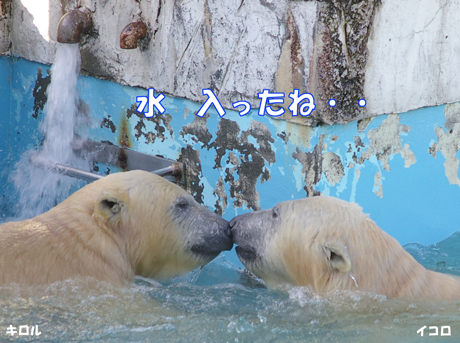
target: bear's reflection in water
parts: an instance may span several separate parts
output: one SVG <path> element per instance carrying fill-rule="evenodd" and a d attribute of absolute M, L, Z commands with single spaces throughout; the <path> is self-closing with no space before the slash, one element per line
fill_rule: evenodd
<path fill-rule="evenodd" d="M 425 338 L 434 330 L 428 331 L 428 326 L 450 326 L 451 336 L 439 337 L 444 342 L 458 342 L 460 333 L 459 312 L 460 302 L 433 302 L 405 299 L 388 299 L 383 296 L 357 292 L 337 292 L 324 297 L 313 294 L 306 288 L 296 287 L 281 289 L 267 289 L 251 279 L 222 255 L 206 266 L 178 279 L 161 283 L 137 277 L 132 285 L 121 287 L 91 279 L 62 281 L 46 286 L 26 286 L 8 285 L 0 286 L 0 307 L 2 311 L 0 318 L 0 341 L 9 341 L 13 338 L 5 333 L 8 325 L 37 325 L 41 335 L 36 339 L 49 342 L 274 342 L 420 342 L 420 336 L 416 331 L 426 325 Z M 437 341 L 435 337 L 429 337 L 433 343 Z M 16 334 L 15 341 L 21 341 Z"/>

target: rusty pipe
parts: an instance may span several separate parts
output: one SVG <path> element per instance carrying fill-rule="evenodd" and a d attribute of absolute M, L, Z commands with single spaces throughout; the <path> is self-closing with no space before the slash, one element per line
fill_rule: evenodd
<path fill-rule="evenodd" d="M 79 179 L 84 180 L 88 182 L 92 182 L 104 177 L 104 175 L 97 174 L 76 168 L 66 165 L 58 163 L 53 164 L 48 166 L 44 163 L 31 160 L 31 164 L 36 165 L 34 166 L 45 168 L 57 173 Z M 176 162 L 171 165 L 170 166 L 152 171 L 150 172 L 161 176 L 171 175 L 179 178 L 182 176 L 183 172 L 181 164 Z"/>
<path fill-rule="evenodd" d="M 91 11 L 86 7 L 81 7 L 68 12 L 60 20 L 58 25 L 57 34 L 57 41 L 61 43 L 79 43 L 81 34 L 87 33 L 90 29 L 92 25 Z"/>
<path fill-rule="evenodd" d="M 141 21 L 136 21 L 138 22 L 133 22 L 125 26 L 120 35 L 120 47 L 123 49 L 133 49 L 137 48 L 138 44 L 138 40 L 146 37 L 147 33 L 147 28 L 145 24 Z"/>
<path fill-rule="evenodd" d="M 183 171 L 181 167 L 181 164 L 176 162 L 169 166 L 164 168 L 155 170 L 156 171 L 152 171 L 152 173 L 162 176 L 167 175 L 169 174 L 177 177 L 181 177 L 183 173 Z"/>

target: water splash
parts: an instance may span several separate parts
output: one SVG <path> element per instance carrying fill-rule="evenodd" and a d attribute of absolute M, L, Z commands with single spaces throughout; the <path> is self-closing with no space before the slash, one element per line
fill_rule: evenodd
<path fill-rule="evenodd" d="M 357 282 L 354 276 L 350 273 L 349 274 L 349 275 L 354 282 L 356 289 L 357 290 L 359 290 L 359 287 Z"/>
<path fill-rule="evenodd" d="M 18 203 L 15 216 L 20 219 L 30 218 L 46 211 L 65 199 L 75 187 L 79 187 L 79 182 L 75 179 L 57 174 L 51 171 L 54 164 L 60 163 L 83 169 L 88 169 L 88 163 L 75 155 L 71 145 L 75 143 L 74 134 L 78 121 L 78 93 L 76 87 L 80 69 L 81 58 L 78 44 L 59 44 L 56 53 L 55 62 L 51 69 L 51 82 L 47 90 L 47 102 L 44 109 L 45 116 L 40 128 L 44 137 L 41 147 L 37 150 L 30 150 L 23 154 L 12 175 L 12 180 L 18 193 Z"/>

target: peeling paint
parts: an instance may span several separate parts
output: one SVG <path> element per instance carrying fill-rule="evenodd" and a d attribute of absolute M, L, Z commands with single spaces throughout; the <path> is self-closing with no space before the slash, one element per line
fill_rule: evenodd
<path fill-rule="evenodd" d="M 415 155 L 410 149 L 410 148 L 409 144 L 405 144 L 401 152 L 401 155 L 405 162 L 405 163 L 404 167 L 407 168 L 416 163 L 416 159 Z"/>
<path fill-rule="evenodd" d="M 441 127 L 437 127 L 435 131 L 438 141 L 430 146 L 429 152 L 433 157 L 437 158 L 437 152 L 440 151 L 445 159 L 444 166 L 445 172 L 450 184 L 455 184 L 460 186 L 460 180 L 458 175 L 459 167 L 459 160 L 456 155 L 459 149 L 460 135 L 460 103 L 456 103 L 454 104 L 449 104 L 445 106 L 444 114 L 446 120 L 444 126 L 446 130 Z"/>
<path fill-rule="evenodd" d="M 366 119 L 358 120 L 357 123 L 357 129 L 359 133 L 363 133 L 367 128 L 371 122 L 373 118 L 364 118 Z"/>
<path fill-rule="evenodd" d="M 207 127 L 207 121 L 209 118 L 209 113 L 206 113 L 204 117 L 200 117 L 196 116 L 193 122 L 185 125 L 180 132 L 181 136 L 183 137 L 188 134 L 194 136 L 192 140 L 197 143 L 202 143 L 204 147 L 209 148 L 209 143 L 213 136 L 209 131 Z"/>
<path fill-rule="evenodd" d="M 50 69 L 46 69 L 47 76 L 43 76 L 42 68 L 38 68 L 37 73 L 37 77 L 33 91 L 33 96 L 34 100 L 33 111 L 32 117 L 36 119 L 38 118 L 39 111 L 43 111 L 45 104 L 47 100 L 47 88 L 51 81 L 51 75 Z"/>
<path fill-rule="evenodd" d="M 134 135 L 137 140 L 141 137 L 145 138 L 146 143 L 155 143 L 155 139 L 159 139 L 163 142 L 167 139 L 166 134 L 167 130 L 169 133 L 169 135 L 172 139 L 174 133 L 172 128 L 170 124 L 172 120 L 172 116 L 170 114 L 166 113 L 162 115 L 157 114 L 150 118 L 146 118 L 143 114 L 137 112 L 137 104 L 132 104 L 130 108 L 127 111 L 127 119 L 131 118 L 133 115 L 139 118 L 138 122 L 134 127 L 135 134 Z M 149 123 L 153 123 L 154 126 L 152 131 L 148 130 Z"/>
<path fill-rule="evenodd" d="M 215 191 L 212 193 L 218 197 L 217 201 L 216 199 L 215 208 L 215 213 L 221 216 L 222 216 L 228 203 L 228 199 L 225 190 L 225 185 L 224 181 L 222 177 L 221 176 L 218 180 Z"/>
<path fill-rule="evenodd" d="M 229 153 L 226 164 L 224 181 L 229 183 L 230 187 L 230 196 L 235 199 L 233 205 L 235 207 L 241 207 L 245 204 L 249 208 L 255 210 L 260 210 L 260 199 L 257 189 L 257 183 L 260 177 L 261 184 L 271 178 L 269 170 L 267 168 L 266 163 L 271 164 L 276 161 L 275 154 L 270 145 L 274 140 L 268 127 L 263 123 L 256 121 L 251 121 L 248 131 L 241 131 L 237 122 L 225 119 L 221 119 L 219 123 L 216 138 L 210 146 L 216 150 L 215 163 L 214 168 L 222 168 L 222 160 L 228 151 Z M 259 148 L 248 141 L 249 136 L 255 138 Z M 239 153 L 239 159 L 234 153 L 235 150 Z M 228 167 L 229 163 L 233 168 Z M 238 178 L 234 173 L 238 173 Z"/>
<path fill-rule="evenodd" d="M 352 192 L 350 197 L 350 201 L 353 202 L 357 201 L 356 200 L 356 195 L 357 185 L 359 180 L 361 176 L 361 170 L 359 169 L 354 169 L 354 175 L 352 183 Z"/>
<path fill-rule="evenodd" d="M 408 167 L 416 162 L 415 156 L 407 144 L 402 149 L 401 133 L 408 133 L 412 129 L 408 126 L 400 124 L 400 117 L 394 114 L 388 116 L 377 129 L 370 129 L 367 135 L 369 139 L 370 145 L 367 150 L 364 151 L 358 161 L 359 164 L 363 164 L 365 160 L 368 160 L 375 155 L 377 159 L 382 163 L 382 167 L 387 171 L 390 171 L 390 166 L 389 161 L 392 156 L 397 154 L 401 154 L 401 156 L 405 161 L 405 166 Z"/>
<path fill-rule="evenodd" d="M 186 167 L 186 181 L 187 189 L 198 203 L 203 204 L 203 195 L 204 187 L 201 181 L 202 175 L 202 168 L 200 158 L 200 151 L 193 149 L 193 147 L 187 144 L 186 148 L 182 148 L 180 156 L 178 161 L 184 163 Z"/>
<path fill-rule="evenodd" d="M 323 154 L 323 171 L 328 181 L 333 187 L 340 182 L 345 174 L 344 171 L 344 167 L 341 160 L 340 156 L 332 152 L 327 152 Z"/>
<path fill-rule="evenodd" d="M 383 192 L 382 179 L 382 175 L 380 171 L 381 170 L 378 170 L 374 177 L 374 187 L 373 191 L 379 198 L 383 198 Z"/>
<path fill-rule="evenodd" d="M 283 140 L 286 145 L 289 143 L 295 146 L 306 148 L 311 148 L 311 138 L 314 133 L 314 128 L 304 125 L 300 125 L 290 121 L 285 121 L 273 120 L 272 122 L 277 129 L 277 136 L 283 139 Z"/>
<path fill-rule="evenodd" d="M 119 126 L 118 144 L 122 149 L 119 150 L 118 159 L 118 166 L 124 170 L 128 170 L 128 158 L 125 151 L 125 148 L 130 148 L 132 144 L 131 139 L 129 134 L 129 130 L 128 123 L 126 118 L 123 114 L 121 118 L 121 123 Z"/>
<path fill-rule="evenodd" d="M 110 129 L 112 133 L 115 133 L 116 131 L 116 127 L 112 120 L 110 115 L 106 116 L 108 117 L 104 117 L 101 123 L 100 127 L 103 128 L 103 127 L 108 128 Z"/>
<path fill-rule="evenodd" d="M 0 4 L 0 51 L 51 65 L 54 58 L 56 29 L 60 16 L 68 9 L 84 4 L 90 7 L 93 15 L 93 28 L 91 34 L 82 38 L 82 69 L 94 76 L 124 85 L 147 88 L 154 85 L 157 91 L 193 101 L 203 102 L 202 88 L 212 88 L 224 107 L 230 109 L 234 101 L 247 100 L 254 109 L 260 102 L 256 94 L 264 89 L 287 91 L 299 87 L 299 91 L 312 93 L 317 101 L 317 108 L 309 118 L 285 116 L 291 120 L 314 126 L 329 123 L 347 122 L 373 115 L 379 115 L 458 101 L 459 78 L 455 77 L 460 54 L 456 53 L 456 34 L 459 30 L 458 15 L 459 9 L 455 1 L 408 1 L 402 6 L 399 1 L 363 0 L 343 1 L 331 0 L 311 1 L 260 1 L 256 0 L 219 2 L 207 0 L 173 1 L 154 0 L 146 1 L 49 1 L 49 29 L 39 28 L 34 21 L 42 12 L 29 11 L 22 1 L 2 0 Z M 118 48 L 121 29 L 129 22 L 140 19 L 146 22 L 148 32 L 139 49 L 128 51 Z M 369 101 L 364 110 L 356 105 L 361 96 Z M 337 99 L 337 106 L 331 109 L 326 102 L 331 98 Z M 442 72 L 432 66 L 442 66 Z M 291 100 L 286 97 L 286 106 Z"/>
<path fill-rule="evenodd" d="M 374 192 L 378 197 L 383 197 L 383 189 L 382 180 L 384 179 L 381 173 L 380 168 L 390 172 L 390 161 L 393 156 L 399 154 L 404 159 L 405 169 L 416 163 L 416 159 L 415 155 L 407 142 L 402 148 L 402 140 L 401 136 L 406 134 L 411 130 L 410 126 L 400 124 L 400 118 L 396 115 L 389 115 L 378 128 L 369 130 L 367 135 L 353 137 L 354 143 L 348 143 L 348 147 L 345 158 L 334 152 L 328 151 L 328 144 L 324 142 L 327 136 L 329 142 L 333 144 L 338 141 L 339 137 L 335 135 L 326 136 L 324 133 L 320 135 L 316 144 L 311 152 L 302 152 L 300 148 L 296 147 L 296 152 L 291 156 L 302 164 L 301 174 L 304 173 L 305 184 L 304 188 L 308 196 L 315 196 L 321 194 L 315 188 L 321 180 L 323 172 L 330 186 L 335 187 L 346 175 L 345 168 L 351 169 L 355 168 L 355 177 L 352 188 L 355 189 L 361 172 L 359 170 L 367 160 L 375 164 L 380 162 L 379 169 L 375 177 Z M 365 143 L 364 139 L 367 136 L 369 143 Z M 345 185 L 341 186 L 342 191 Z"/>
<path fill-rule="evenodd" d="M 324 149 L 323 143 L 325 136 L 324 134 L 319 137 L 319 143 L 314 147 L 312 152 L 303 152 L 298 148 L 296 148 L 296 152 L 292 154 L 293 158 L 299 161 L 302 166 L 302 171 L 305 175 L 305 184 L 304 188 L 308 196 L 317 196 L 321 194 L 321 193 L 315 190 L 314 187 L 321 179 L 323 160 L 322 152 Z"/>

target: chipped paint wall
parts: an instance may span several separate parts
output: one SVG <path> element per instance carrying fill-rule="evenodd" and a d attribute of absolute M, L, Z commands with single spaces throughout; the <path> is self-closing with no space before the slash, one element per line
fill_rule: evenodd
<path fill-rule="evenodd" d="M 353 122 L 347 124 L 312 128 L 259 116 L 256 112 L 243 117 L 230 111 L 222 120 L 213 109 L 201 119 L 194 114 L 201 107 L 201 103 L 167 96 L 163 103 L 166 108 L 165 114 L 148 119 L 136 112 L 136 96 L 146 95 L 146 89 L 128 87 L 82 75 L 78 85 L 83 108 L 90 113 L 92 124 L 86 135 L 91 139 L 121 144 L 120 138 L 127 136 L 132 148 L 142 152 L 187 163 L 190 191 L 197 200 L 228 219 L 245 212 L 269 208 L 281 201 L 321 194 L 336 196 L 346 200 L 358 202 L 383 229 L 398 239 L 401 243 L 418 242 L 425 244 L 437 242 L 460 229 L 460 213 L 457 208 L 460 191 L 458 150 L 460 139 L 460 104 L 443 105 Z M 39 144 L 42 138 L 38 130 L 38 123 L 43 117 L 44 90 L 49 82 L 48 66 L 16 58 L 0 57 L 0 86 L 3 92 L 7 86 L 11 88 L 9 99 L 1 98 L 0 107 L 11 111 L 6 113 L 10 125 L 0 124 L 0 137 L 10 137 L 0 141 L 0 150 L 2 154 L 3 203 L 8 200 L 7 177 L 11 167 L 23 151 Z M 236 257 L 230 253 L 230 258 L 236 261 Z"/>
<path fill-rule="evenodd" d="M 239 1 L 199 0 L 182 1 L 160 0 L 127 2 L 120 0 L 97 1 L 93 0 L 41 0 L 39 7 L 34 0 L 2 0 L 2 9 L 11 2 L 11 18 L 5 22 L 0 16 L 0 34 L 6 32 L 1 25 L 8 21 L 11 33 L 11 53 L 39 63 L 51 64 L 54 59 L 58 21 L 65 12 L 78 6 L 86 6 L 93 11 L 93 27 L 88 36 L 84 36 L 81 43 L 83 72 L 125 85 L 147 88 L 153 87 L 159 92 L 199 102 L 206 101 L 201 89 L 211 88 L 226 108 L 232 109 L 232 102 L 246 100 L 256 109 L 259 105 L 258 93 L 266 89 L 285 93 L 285 109 L 290 105 L 288 94 L 295 89 L 315 95 L 317 107 L 310 117 L 293 117 L 289 111 L 283 119 L 307 125 L 343 123 L 364 118 L 391 113 L 400 113 L 419 108 L 460 101 L 459 88 L 460 42 L 457 33 L 460 29 L 460 5 L 458 1 L 432 0 L 376 0 L 332 1 L 245 0 Z M 136 50 L 124 50 L 119 47 L 120 34 L 125 24 L 142 19 L 148 26 L 148 35 Z M 357 105 L 360 98 L 367 99 L 367 106 L 362 108 Z M 338 101 L 335 107 L 329 107 L 328 102 L 332 98 Z"/>

